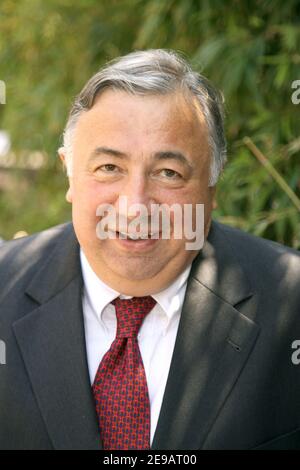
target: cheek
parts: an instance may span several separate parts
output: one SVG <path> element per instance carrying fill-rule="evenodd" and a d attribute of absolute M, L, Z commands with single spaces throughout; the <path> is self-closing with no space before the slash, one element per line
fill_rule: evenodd
<path fill-rule="evenodd" d="M 73 204 L 85 212 L 91 214 L 91 213 L 95 215 L 97 207 L 101 204 L 113 204 L 115 193 L 106 185 L 92 180 L 84 180 L 76 182 L 78 183 L 74 185 L 73 198 Z"/>
<path fill-rule="evenodd" d="M 74 185 L 72 209 L 72 216 L 73 222 L 78 239 L 82 245 L 92 245 L 98 242 L 96 233 L 99 218 L 96 214 L 99 205 L 107 202 L 105 194 L 105 190 L 101 189 L 98 184 L 94 184 L 94 182 L 89 181 L 84 183 L 79 181 Z"/>
<path fill-rule="evenodd" d="M 186 204 L 190 204 L 194 205 L 198 203 L 199 204 L 205 204 L 205 207 L 209 202 L 209 197 L 206 191 L 201 191 L 198 185 L 193 185 L 195 186 L 184 189 L 181 189 L 177 191 L 172 191 L 170 192 L 166 191 L 161 193 L 160 201 L 169 205 L 176 204 L 176 203 L 182 205 Z"/>

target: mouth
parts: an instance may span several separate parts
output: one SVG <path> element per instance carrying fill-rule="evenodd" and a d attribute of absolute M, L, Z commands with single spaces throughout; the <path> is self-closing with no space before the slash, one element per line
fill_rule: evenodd
<path fill-rule="evenodd" d="M 141 241 L 152 239 L 157 240 L 160 236 L 160 232 L 146 233 L 131 233 L 131 234 L 126 232 L 116 231 L 115 233 L 117 238 L 122 240 Z"/>
<path fill-rule="evenodd" d="M 133 252 L 144 252 L 148 250 L 152 250 L 160 240 L 160 233 L 152 234 L 151 233 L 143 234 L 134 233 L 130 234 L 126 232 L 113 231 L 115 241 L 119 246 L 123 250 Z M 157 238 L 153 238 L 155 234 Z"/>

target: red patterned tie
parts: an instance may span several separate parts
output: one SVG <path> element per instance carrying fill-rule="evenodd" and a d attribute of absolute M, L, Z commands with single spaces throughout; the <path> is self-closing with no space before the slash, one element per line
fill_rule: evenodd
<path fill-rule="evenodd" d="M 137 339 L 137 334 L 144 319 L 157 302 L 150 296 L 143 297 L 134 297 L 130 299 L 116 299 L 111 303 L 115 304 L 117 320 L 117 333 L 115 339 L 101 361 L 92 387 L 96 406 L 103 449 L 111 450 L 150 449 L 150 405 L 146 377 Z"/>

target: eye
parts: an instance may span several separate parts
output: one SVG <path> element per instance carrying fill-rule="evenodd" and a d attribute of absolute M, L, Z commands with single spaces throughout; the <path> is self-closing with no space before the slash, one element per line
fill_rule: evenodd
<path fill-rule="evenodd" d="M 181 178 L 181 175 L 177 172 L 175 170 L 169 169 L 163 169 L 162 168 L 161 173 L 165 173 L 164 174 L 163 176 L 167 177 L 169 179 L 174 179 Z"/>
<path fill-rule="evenodd" d="M 105 164 L 101 166 L 96 169 L 99 170 L 103 171 L 107 173 L 113 173 L 117 170 L 117 166 L 113 164 Z"/>

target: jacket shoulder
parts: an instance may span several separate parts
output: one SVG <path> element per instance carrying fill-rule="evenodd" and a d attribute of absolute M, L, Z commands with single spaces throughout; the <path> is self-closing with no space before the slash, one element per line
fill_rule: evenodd
<path fill-rule="evenodd" d="M 213 221 L 213 230 L 218 231 L 226 240 L 226 242 L 230 244 L 232 251 L 248 271 L 252 271 L 259 272 L 266 275 L 271 279 L 274 274 L 276 278 L 281 275 L 289 273 L 294 275 L 294 279 L 300 280 L 300 253 L 298 250 L 288 247 L 277 242 L 262 238 L 233 227 Z"/>
<path fill-rule="evenodd" d="M 7 241 L 0 245 L 0 284 L 2 292 L 6 290 L 5 286 L 22 277 L 29 277 L 35 273 L 36 267 L 40 262 L 45 260 L 51 253 L 54 247 L 64 238 L 73 231 L 73 227 L 72 223 L 68 222 L 37 233 L 32 235 L 13 240 Z"/>
<path fill-rule="evenodd" d="M 233 239 L 238 243 L 250 245 L 259 249 L 276 252 L 279 254 L 283 252 L 286 252 L 296 256 L 300 257 L 300 251 L 297 250 L 277 242 L 264 238 L 257 236 L 243 230 L 224 224 L 214 220 L 213 225 L 216 230 L 220 230 L 222 232 L 226 235 Z"/>

